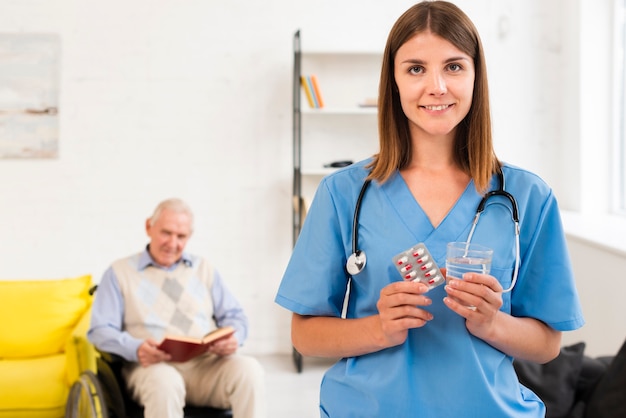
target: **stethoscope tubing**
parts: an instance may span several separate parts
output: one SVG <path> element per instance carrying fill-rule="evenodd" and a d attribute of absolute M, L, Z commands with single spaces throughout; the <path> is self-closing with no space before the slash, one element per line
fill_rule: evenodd
<path fill-rule="evenodd" d="M 371 181 L 370 179 L 366 179 L 360 191 L 355 207 L 355 212 L 353 217 L 352 232 L 353 230 L 352 243 L 352 252 L 357 254 L 361 251 L 358 248 L 358 224 L 360 217 L 360 210 L 364 195 Z"/>
<path fill-rule="evenodd" d="M 477 207 L 470 231 L 466 242 L 470 243 L 479 220 L 483 212 L 489 199 L 496 196 L 502 196 L 508 199 L 511 205 L 511 214 L 514 225 L 515 239 L 515 263 L 514 270 L 510 287 L 503 290 L 503 293 L 510 292 L 514 287 L 516 283 L 520 266 L 520 228 L 518 207 L 517 202 L 513 195 L 505 190 L 505 178 L 501 169 L 497 172 L 499 183 L 498 189 L 487 192 L 482 198 Z M 365 252 L 359 249 L 358 244 L 358 226 L 360 218 L 360 213 L 363 200 L 366 191 L 371 183 L 371 179 L 366 179 L 361 188 L 355 206 L 352 227 L 352 253 L 348 258 L 346 265 L 346 269 L 351 276 L 357 275 L 364 269 L 366 262 Z"/>

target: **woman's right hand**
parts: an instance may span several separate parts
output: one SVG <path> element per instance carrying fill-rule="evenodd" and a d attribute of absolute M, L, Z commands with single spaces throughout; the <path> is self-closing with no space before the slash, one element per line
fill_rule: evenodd
<path fill-rule="evenodd" d="M 422 327 L 433 318 L 431 314 L 423 308 L 433 303 L 425 294 L 428 290 L 427 286 L 422 283 L 406 281 L 408 282 L 396 282 L 386 286 L 381 291 L 377 305 L 378 313 L 364 317 L 347 319 L 331 316 L 307 316 L 294 313 L 292 319 L 292 342 L 297 351 L 303 355 L 323 357 L 354 357 L 375 352 L 401 344 L 407 339 L 408 329 Z"/>
<path fill-rule="evenodd" d="M 385 286 L 381 291 L 377 306 L 382 332 L 391 347 L 404 343 L 407 337 L 409 329 L 422 327 L 429 321 L 433 319 L 432 314 L 422 308 L 432 304 L 431 299 L 424 294 L 429 290 L 425 284 L 417 282 L 407 281 L 398 281 Z"/>

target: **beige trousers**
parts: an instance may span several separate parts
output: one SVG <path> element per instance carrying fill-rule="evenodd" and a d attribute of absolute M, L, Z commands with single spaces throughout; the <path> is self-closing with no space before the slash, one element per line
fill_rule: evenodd
<path fill-rule="evenodd" d="M 198 357 L 184 363 L 160 363 L 145 367 L 134 365 L 125 370 L 125 377 L 133 398 L 144 407 L 144 418 L 174 418 L 183 417 L 183 408 L 186 402 L 196 406 L 209 406 L 233 410 L 233 418 L 265 418 L 267 414 L 264 370 L 255 358 L 235 354 L 230 356 L 220 357 L 212 354 Z"/>

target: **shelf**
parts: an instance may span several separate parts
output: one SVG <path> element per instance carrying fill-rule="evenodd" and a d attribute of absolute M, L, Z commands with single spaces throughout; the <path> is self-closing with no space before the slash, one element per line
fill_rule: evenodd
<path fill-rule="evenodd" d="M 301 114 L 334 115 L 373 115 L 377 114 L 377 107 L 327 107 L 321 108 L 301 107 Z"/>
<path fill-rule="evenodd" d="M 352 50 L 340 47 L 321 50 L 317 48 L 306 50 L 301 49 L 300 30 L 294 36 L 293 121 L 294 176 L 293 193 L 295 198 L 311 198 L 322 178 L 338 169 L 323 166 L 332 162 L 349 160 L 355 162 L 371 157 L 378 150 L 378 111 L 376 103 L 382 58 L 382 50 Z M 300 82 L 302 75 L 315 76 L 324 105 L 321 109 L 310 106 Z M 298 213 L 294 213 L 294 245 L 303 220 Z"/>
<path fill-rule="evenodd" d="M 378 94 L 379 77 L 382 57 L 381 53 L 329 52 L 320 52 L 312 54 L 303 51 L 300 56 L 301 61 L 298 70 L 301 75 L 311 76 L 315 75 L 325 106 L 323 109 L 342 109 L 336 113 L 348 113 L 343 109 L 359 108 L 361 104 L 375 102 Z M 305 95 L 302 95 L 301 106 L 302 110 L 309 108 Z M 369 112 L 376 112 L 370 109 Z"/>
<path fill-rule="evenodd" d="M 332 173 L 338 170 L 338 168 L 330 168 L 324 167 L 314 168 L 308 167 L 306 168 L 302 168 L 301 171 L 301 175 L 306 176 L 318 176 L 322 177 Z"/>

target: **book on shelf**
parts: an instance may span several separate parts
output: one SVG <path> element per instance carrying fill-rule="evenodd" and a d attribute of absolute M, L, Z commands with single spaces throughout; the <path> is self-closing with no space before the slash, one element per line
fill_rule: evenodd
<path fill-rule="evenodd" d="M 308 82 L 307 77 L 303 75 L 303 76 L 300 77 L 301 84 L 306 96 L 307 100 L 308 103 L 311 108 L 315 108 L 316 107 L 315 102 L 313 96 L 313 92 Z"/>
<path fill-rule="evenodd" d="M 307 76 L 303 74 L 300 78 L 300 81 L 309 105 L 312 108 L 322 108 L 324 105 L 319 86 L 319 84 L 315 75 Z"/>
<path fill-rule="evenodd" d="M 172 358 L 170 361 L 179 362 L 184 362 L 190 359 L 207 352 L 211 345 L 217 341 L 231 336 L 236 330 L 230 326 L 225 326 L 212 331 L 201 338 L 195 338 L 183 336 L 166 335 L 162 342 L 158 346 L 159 349 L 170 354 Z"/>
<path fill-rule="evenodd" d="M 313 87 L 314 99 L 315 97 L 318 107 L 319 108 L 323 108 L 324 104 L 319 86 L 319 84 L 315 75 L 311 75 L 310 78 L 311 83 Z"/>
<path fill-rule="evenodd" d="M 359 107 L 365 107 L 363 108 L 372 107 L 377 107 L 377 98 L 366 98 L 361 102 L 359 103 Z"/>

